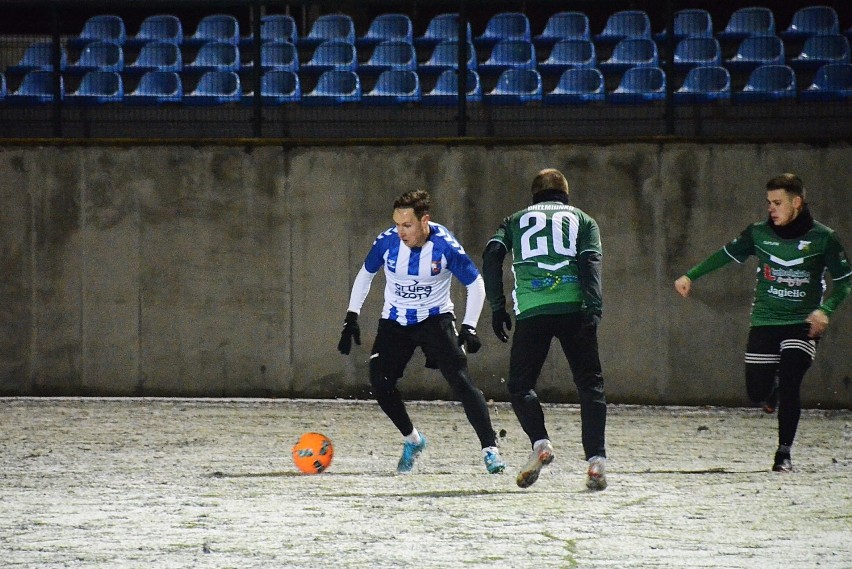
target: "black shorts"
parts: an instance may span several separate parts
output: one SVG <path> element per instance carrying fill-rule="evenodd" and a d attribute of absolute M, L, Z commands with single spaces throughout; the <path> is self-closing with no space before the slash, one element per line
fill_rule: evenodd
<path fill-rule="evenodd" d="M 797 325 L 775 326 L 762 326 L 750 328 L 748 338 L 745 356 L 745 363 L 756 365 L 770 365 L 779 366 L 783 354 L 786 350 L 795 350 L 800 351 L 807 355 L 812 361 L 815 357 L 818 340 L 809 337 L 809 324 L 799 324 Z"/>
<path fill-rule="evenodd" d="M 389 319 L 380 319 L 377 333 L 371 353 L 372 365 L 377 365 L 384 377 L 394 381 L 401 377 L 416 348 L 420 347 L 424 352 L 427 362 L 433 362 L 442 372 L 456 370 L 466 367 L 466 355 L 457 342 L 457 332 L 454 325 L 454 315 L 446 313 L 428 318 L 417 324 L 405 326 Z"/>

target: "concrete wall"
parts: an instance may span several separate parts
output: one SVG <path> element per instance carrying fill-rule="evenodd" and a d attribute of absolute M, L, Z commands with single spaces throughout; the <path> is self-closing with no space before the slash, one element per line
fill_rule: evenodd
<path fill-rule="evenodd" d="M 0 394 L 61 394 L 308 397 L 368 397 L 367 360 L 380 308 L 383 277 L 377 277 L 362 316 L 363 345 L 347 358 L 335 349 L 351 283 L 374 237 L 391 224 L 391 201 L 402 191 L 427 187 L 435 198 L 434 219 L 452 228 L 479 265 L 483 246 L 503 216 L 528 204 L 529 181 L 542 166 L 562 168 L 572 186 L 573 202 L 597 218 L 603 234 L 605 314 L 600 336 L 609 399 L 614 402 L 665 404 L 744 404 L 743 353 L 755 264 L 731 265 L 697 282 L 691 300 L 683 300 L 673 291 L 672 280 L 765 214 L 763 184 L 771 175 L 794 170 L 806 180 L 815 217 L 837 230 L 850 252 L 852 229 L 849 212 L 852 151 L 848 145 L 646 143 L 642 144 L 520 146 L 402 146 L 318 147 L 66 146 L 0 147 Z M 802 391 L 806 406 L 852 407 L 852 358 L 849 354 L 852 308 L 848 302 L 835 316 Z M 487 307 L 479 324 L 485 348 L 469 359 L 473 375 L 488 398 L 504 399 L 509 349 L 492 336 Z M 565 361 L 555 344 L 538 388 L 547 401 L 577 400 Z M 425 370 L 418 352 L 401 386 L 408 397 L 451 398 L 438 372 Z M 463 287 L 455 286 L 458 314 L 464 305 Z"/>

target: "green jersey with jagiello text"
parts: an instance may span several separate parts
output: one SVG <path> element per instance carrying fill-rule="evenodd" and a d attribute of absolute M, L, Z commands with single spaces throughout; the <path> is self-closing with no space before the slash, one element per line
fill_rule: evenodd
<path fill-rule="evenodd" d="M 768 326 L 802 324 L 813 310 L 820 308 L 830 315 L 845 295 L 840 291 L 823 303 L 825 288 L 824 273 L 827 268 L 835 281 L 848 281 L 852 268 L 834 231 L 818 222 L 805 234 L 795 238 L 783 239 L 765 221 L 752 224 L 720 251 L 739 263 L 743 263 L 749 256 L 754 255 L 758 261 L 754 299 L 751 314 L 751 326 Z M 709 271 L 706 260 L 686 273 L 693 280 Z"/>
<path fill-rule="evenodd" d="M 577 257 L 584 252 L 602 253 L 599 228 L 593 218 L 578 208 L 555 201 L 542 201 L 506 217 L 491 240 L 502 243 L 513 254 L 512 268 L 515 282 L 513 292 L 514 311 L 518 319 L 543 314 L 558 314 L 576 312 L 582 309 L 583 297 L 578 277 Z"/>

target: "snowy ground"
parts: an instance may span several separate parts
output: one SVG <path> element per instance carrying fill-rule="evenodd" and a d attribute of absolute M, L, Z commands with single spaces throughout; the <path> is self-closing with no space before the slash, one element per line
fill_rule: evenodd
<path fill-rule="evenodd" d="M 473 433 L 458 404 L 420 402 L 409 406 L 415 422 L 431 443 L 412 475 L 393 475 L 402 442 L 374 403 L 269 400 L 36 399 L 0 398 L 0 563 L 3 567 L 220 568 L 333 567 L 337 568 L 588 567 L 684 568 L 852 567 L 852 411 L 805 411 L 792 459 L 798 471 L 788 475 L 769 472 L 776 439 L 775 417 L 751 409 L 610 407 L 608 430 L 610 489 L 594 494 L 584 489 L 577 406 L 547 406 L 546 411 L 558 458 L 533 487 L 522 491 L 513 480 L 529 446 L 507 404 L 492 405 L 492 414 L 510 470 L 500 476 L 486 474 Z M 290 448 L 301 432 L 321 430 L 335 442 L 335 459 L 328 473 L 312 476 L 298 474 L 290 460 Z"/>

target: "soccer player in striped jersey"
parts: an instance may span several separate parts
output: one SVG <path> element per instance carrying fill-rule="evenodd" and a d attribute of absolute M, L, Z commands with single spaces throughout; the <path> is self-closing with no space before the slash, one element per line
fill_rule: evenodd
<path fill-rule="evenodd" d="M 383 268 L 386 281 L 382 313 L 370 358 L 370 380 L 377 402 L 404 437 L 403 452 L 396 471 L 402 473 L 411 471 L 417 458 L 426 446 L 426 439 L 413 425 L 397 385 L 416 348 L 420 347 L 425 354 L 427 367 L 438 368 L 459 400 L 480 441 L 486 469 L 493 474 L 502 472 L 506 467 L 497 447 L 496 437 L 483 393 L 474 385 L 468 371 L 466 350 L 475 354 L 482 345 L 475 331 L 485 297 L 483 281 L 479 272 L 460 244 L 447 228 L 430 220 L 431 198 L 425 190 L 402 194 L 393 204 L 393 220 L 395 224 L 376 238 L 354 282 L 338 350 L 345 355 L 350 353 L 352 339 L 360 345 L 358 317 L 375 275 Z M 456 331 L 450 291 L 453 275 L 466 286 L 467 294 L 465 312 L 460 333 Z"/>
<path fill-rule="evenodd" d="M 834 230 L 814 220 L 805 201 L 805 191 L 801 179 L 794 174 L 786 173 L 769 180 L 766 185 L 769 218 L 750 225 L 735 239 L 675 280 L 675 289 L 685 298 L 691 293 L 692 281 L 733 261 L 742 263 L 752 254 L 759 260 L 745 358 L 746 387 L 749 398 L 769 413 L 778 410 L 778 448 L 774 457 L 772 471 L 787 472 L 792 471 L 791 452 L 801 412 L 800 391 L 801 383 L 815 356 L 818 341 L 828 326 L 829 318 L 852 289 L 852 267 Z M 833 283 L 831 295 L 824 299 L 824 274 L 826 270 L 832 275 Z"/>
<path fill-rule="evenodd" d="M 512 295 L 517 323 L 511 346 L 508 388 L 513 409 L 533 448 L 529 459 L 517 476 L 517 486 L 528 487 L 536 481 L 543 467 L 553 461 L 554 451 L 546 428 L 544 415 L 535 388 L 553 338 L 558 339 L 569 364 L 579 393 L 582 443 L 588 464 L 586 485 L 589 490 L 604 490 L 608 484 L 605 474 L 606 449 L 605 444 L 606 403 L 597 337 L 597 327 L 602 314 L 601 277 L 601 242 L 598 226 L 592 217 L 568 203 L 569 187 L 564 175 L 556 169 L 544 169 L 532 181 L 532 205 L 505 218 L 495 234 L 487 244 L 483 256 L 483 272 L 487 297 L 492 310 L 492 328 L 499 339 L 506 343 L 512 322 L 506 310 L 502 278 L 503 261 L 507 252 L 512 252 L 512 270 L 515 282 Z"/>

